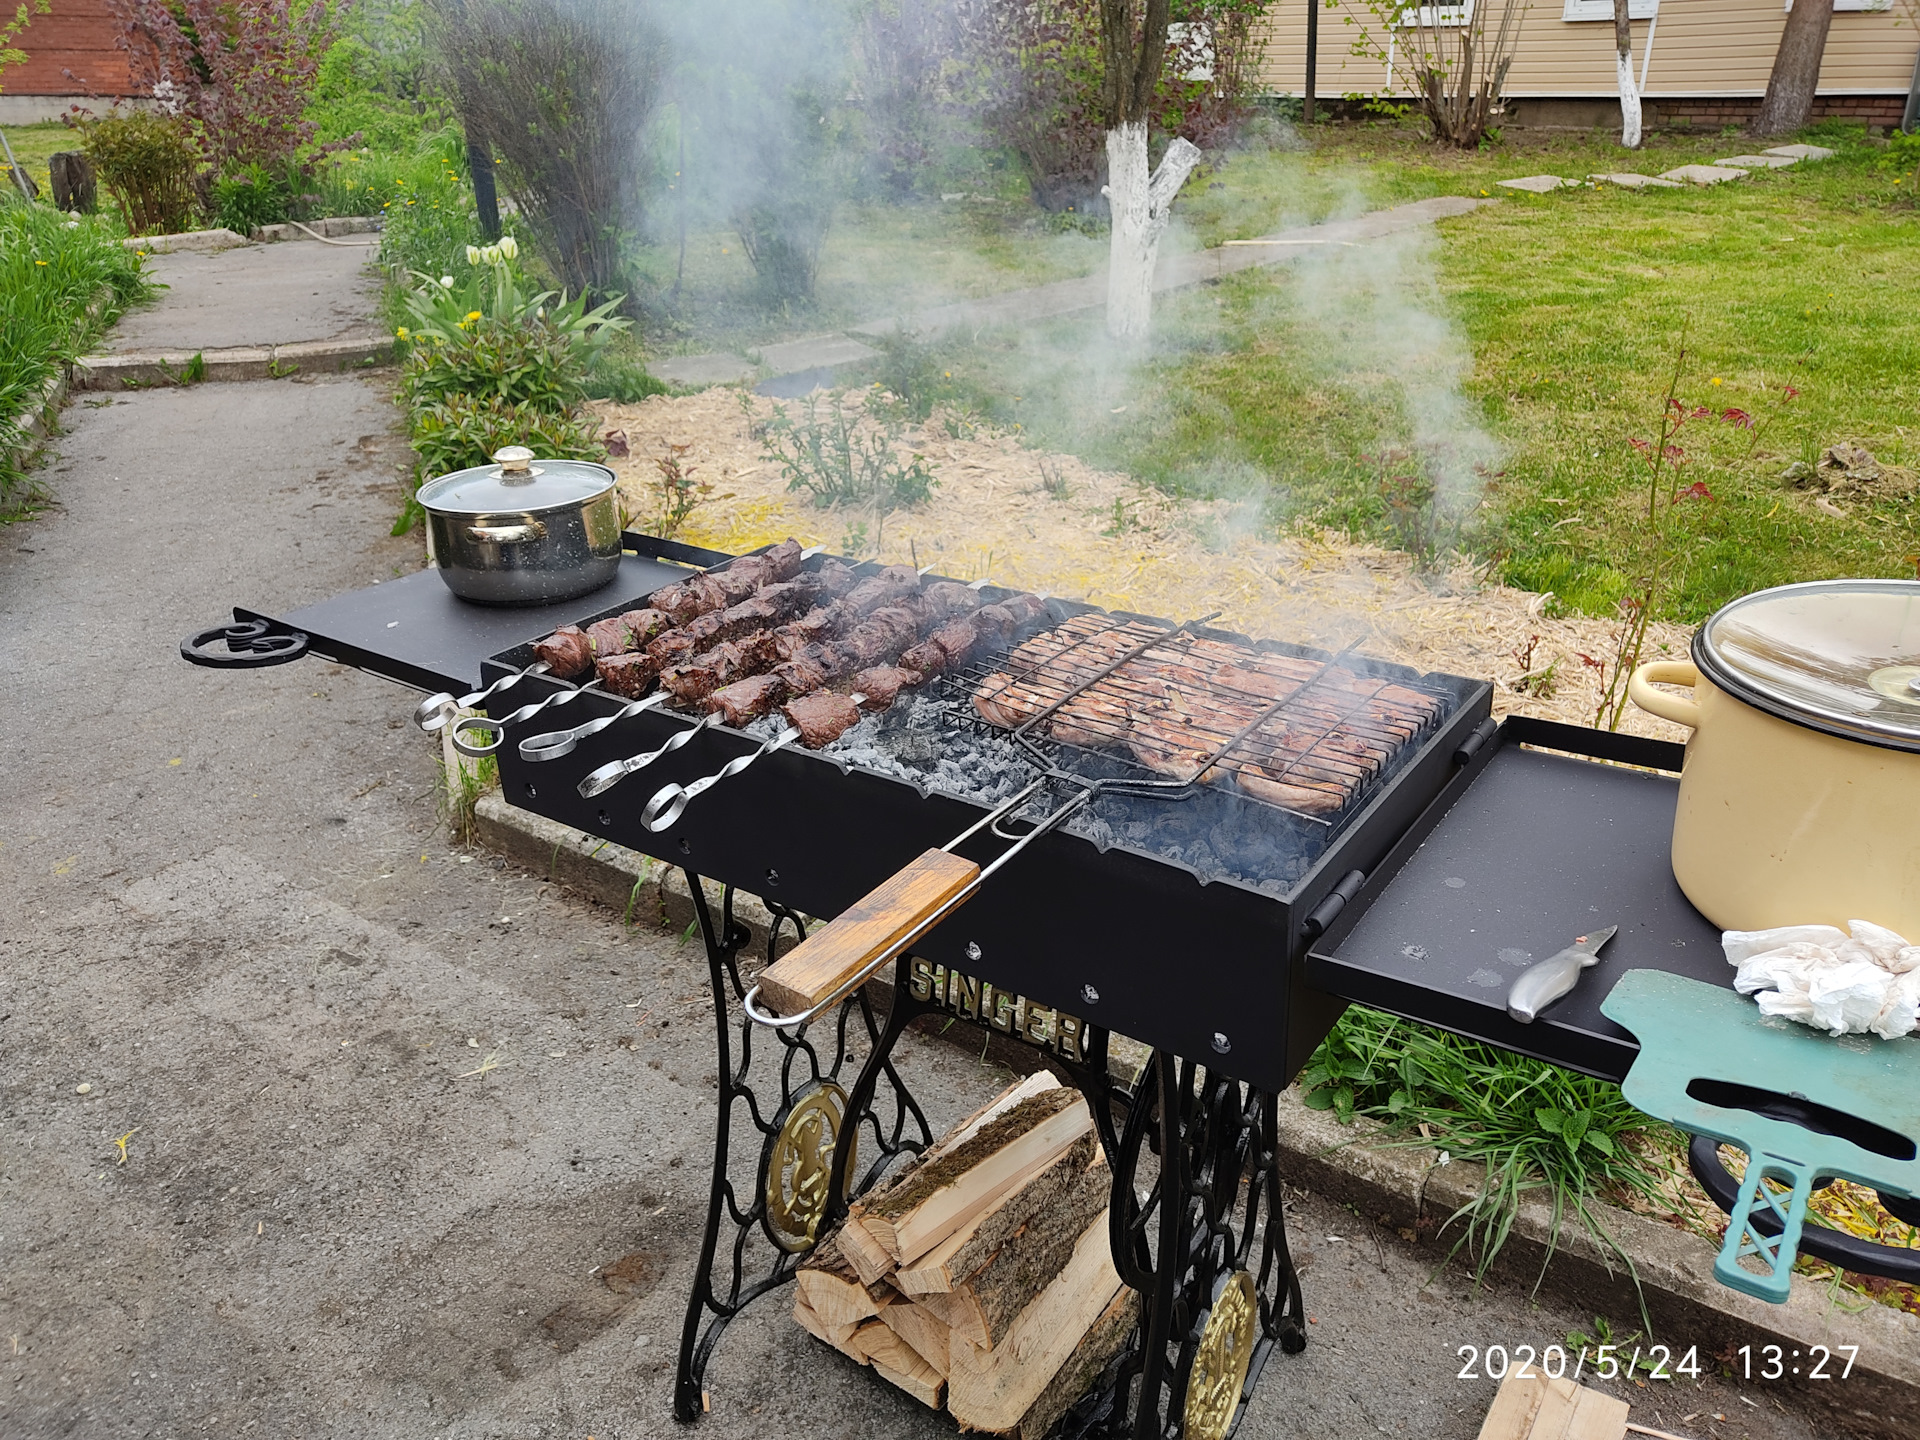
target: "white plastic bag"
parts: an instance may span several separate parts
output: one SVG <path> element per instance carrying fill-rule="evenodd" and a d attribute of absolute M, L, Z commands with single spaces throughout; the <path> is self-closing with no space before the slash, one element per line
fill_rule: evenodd
<path fill-rule="evenodd" d="M 1920 1026 L 1920 946 L 1883 927 L 1857 919 L 1849 922 L 1850 933 L 1825 925 L 1787 926 L 1768 930 L 1723 932 L 1723 949 L 1736 970 L 1735 989 L 1755 996 L 1761 1012 L 1827 1030 L 1832 1035 L 1875 1033 L 1889 1040 L 1906 1036 Z"/>

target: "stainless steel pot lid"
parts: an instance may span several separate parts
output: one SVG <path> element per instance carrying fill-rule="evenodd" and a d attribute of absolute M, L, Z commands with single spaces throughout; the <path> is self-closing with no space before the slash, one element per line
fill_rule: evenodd
<path fill-rule="evenodd" d="M 1718 687 L 1780 718 L 1840 737 L 1903 750 L 1920 751 L 1920 581 L 1838 580 L 1785 586 L 1745 597 L 1718 611 L 1695 636 L 1692 648 L 1695 663 Z"/>
<path fill-rule="evenodd" d="M 446 514 L 477 515 L 536 513 L 553 508 L 580 504 L 611 490 L 616 478 L 609 468 L 588 462 L 565 460 L 535 460 L 532 450 L 514 445 L 495 452 L 492 464 L 459 471 L 431 480 L 420 488 L 417 498 L 424 508 Z"/>

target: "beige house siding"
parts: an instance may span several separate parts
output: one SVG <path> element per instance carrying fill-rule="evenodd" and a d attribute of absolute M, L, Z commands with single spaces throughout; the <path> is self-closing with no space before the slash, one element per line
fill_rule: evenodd
<path fill-rule="evenodd" d="M 1786 15 L 1780 0 L 1664 0 L 1655 23 L 1652 58 L 1645 72 L 1647 97 L 1757 97 L 1763 94 Z M 1616 94 L 1612 23 L 1563 20 L 1563 0 L 1537 0 L 1523 17 L 1506 92 L 1511 97 L 1611 97 Z M 1896 12 L 1841 11 L 1834 15 L 1818 89 L 1821 95 L 1905 93 L 1911 84 L 1920 37 Z M 1341 0 L 1340 7 L 1321 11 L 1316 93 L 1322 97 L 1386 92 L 1384 63 L 1350 54 L 1361 21 L 1376 35 L 1383 33 L 1379 20 L 1356 0 Z M 1271 19 L 1264 75 L 1271 93 L 1298 94 L 1304 88 L 1306 0 L 1289 0 Z M 1632 22 L 1636 71 L 1645 55 L 1649 21 Z"/>

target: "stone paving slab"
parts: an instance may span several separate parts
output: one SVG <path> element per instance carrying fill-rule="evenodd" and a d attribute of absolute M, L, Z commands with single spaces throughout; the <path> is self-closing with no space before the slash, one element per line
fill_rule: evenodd
<path fill-rule="evenodd" d="M 1798 163 L 1797 158 L 1775 155 L 1740 155 L 1715 160 L 1711 163 L 1717 167 L 1732 167 L 1753 170 L 1786 168 Z"/>
<path fill-rule="evenodd" d="M 324 237 L 336 237 L 377 233 L 383 228 L 383 218 L 379 216 L 325 217 L 305 224 L 285 223 L 256 227 L 250 234 L 255 242 L 279 242 L 307 240 L 315 234 Z"/>
<path fill-rule="evenodd" d="M 203 371 L 194 383 L 289 378 L 296 374 L 334 374 L 367 368 L 391 360 L 393 341 L 381 334 L 368 337 L 259 347 L 238 347 L 193 351 L 171 349 L 98 355 L 77 360 L 72 367 L 72 388 L 80 390 L 111 390 L 164 387 L 182 384 L 184 371 L 198 353 Z"/>
<path fill-rule="evenodd" d="M 658 379 L 672 385 L 691 388 L 740 382 L 752 377 L 759 369 L 753 363 L 733 354 L 704 354 L 672 358 L 651 363 L 648 368 Z"/>
<path fill-rule="evenodd" d="M 761 350 L 762 366 L 778 374 L 818 368 L 828 368 L 875 358 L 880 352 L 846 335 L 825 335 L 767 346 Z"/>
<path fill-rule="evenodd" d="M 1711 185 L 1746 178 L 1750 172 L 1737 168 L 1697 164 L 1684 166 L 1662 173 L 1660 178 L 1675 181 L 1683 181 L 1698 185 Z"/>
<path fill-rule="evenodd" d="M 1789 145 L 1768 148 L 1764 153 L 1770 156 L 1819 161 L 1831 158 L 1836 152 L 1829 148 L 1805 144 L 1791 144 Z"/>
<path fill-rule="evenodd" d="M 1588 179 L 1634 190 L 1649 188 L 1684 188 L 1681 182 L 1629 172 L 1591 174 Z"/>
<path fill-rule="evenodd" d="M 162 235 L 129 237 L 121 242 L 123 246 L 149 255 L 176 253 L 186 251 L 214 253 L 250 243 L 247 238 L 230 229 L 217 228 L 211 229 Z"/>
<path fill-rule="evenodd" d="M 1536 175 L 1495 182 L 1500 187 L 1515 190 L 1542 194 L 1578 183 L 1553 175 Z"/>

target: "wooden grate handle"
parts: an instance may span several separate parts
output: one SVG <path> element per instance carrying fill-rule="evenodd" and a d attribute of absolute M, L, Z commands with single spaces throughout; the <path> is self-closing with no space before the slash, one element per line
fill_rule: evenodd
<path fill-rule="evenodd" d="M 764 971 L 758 981 L 761 994 L 770 1007 L 785 1015 L 796 1015 L 813 1008 L 874 959 L 905 943 L 917 925 L 976 882 L 982 869 L 974 862 L 941 850 L 928 850 Z"/>

